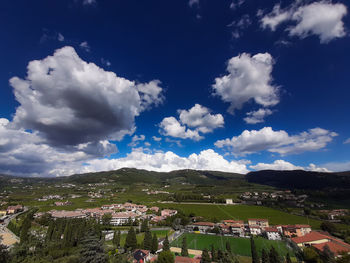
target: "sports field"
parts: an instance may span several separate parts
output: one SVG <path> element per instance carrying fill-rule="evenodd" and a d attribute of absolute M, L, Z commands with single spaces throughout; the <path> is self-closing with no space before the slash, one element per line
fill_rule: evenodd
<path fill-rule="evenodd" d="M 267 207 L 260 206 L 240 205 L 228 205 L 206 204 L 160 204 L 159 206 L 177 209 L 180 210 L 187 215 L 192 214 L 196 216 L 201 216 L 205 218 L 205 220 L 211 221 L 218 220 L 231 219 L 242 220 L 247 221 L 248 218 L 264 218 L 268 219 L 271 225 L 286 224 L 307 224 L 311 225 L 315 229 L 319 229 L 322 221 L 311 219 L 305 217 L 294 215 L 278 210 Z"/>
<path fill-rule="evenodd" d="M 206 248 L 210 250 L 212 243 L 216 249 L 225 250 L 225 246 L 227 241 L 229 241 L 231 245 L 231 248 L 236 255 L 251 256 L 250 239 L 248 238 L 237 238 L 222 236 L 211 235 L 201 234 L 193 234 L 188 233 L 184 234 L 170 244 L 173 247 L 181 247 L 183 237 L 186 236 L 188 248 L 193 249 L 202 250 Z M 294 255 L 293 251 L 289 250 L 284 242 L 280 241 L 276 241 L 268 240 L 260 237 L 254 238 L 258 253 L 260 253 L 262 249 L 269 250 L 273 245 L 281 256 L 285 256 L 288 251 L 292 257 Z"/>

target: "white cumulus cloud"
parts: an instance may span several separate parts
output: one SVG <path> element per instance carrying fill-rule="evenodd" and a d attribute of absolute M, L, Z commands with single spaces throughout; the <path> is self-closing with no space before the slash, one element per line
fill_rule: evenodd
<path fill-rule="evenodd" d="M 301 39 L 312 35 L 317 35 L 320 39 L 320 43 L 327 43 L 334 39 L 344 37 L 346 34 L 344 24 L 342 20 L 347 13 L 347 8 L 344 4 L 338 3 L 334 4 L 329 1 L 323 1 L 302 5 L 301 6 L 299 1 L 284 9 L 281 9 L 280 4 L 276 4 L 271 12 L 261 17 L 261 26 L 265 28 L 269 27 L 273 32 L 282 23 L 288 21 L 294 23 L 285 29 L 288 31 L 290 36 L 299 36 Z"/>
<path fill-rule="evenodd" d="M 204 134 L 212 132 L 215 129 L 223 127 L 224 123 L 224 117 L 220 114 L 211 114 L 211 110 L 199 104 L 195 104 L 191 109 L 187 110 L 178 110 L 179 120 L 174 117 L 170 117 L 164 118 L 160 124 L 160 133 L 166 136 L 168 136 L 185 139 L 191 139 L 197 141 L 203 139 L 204 137 L 200 135 L 200 133 Z"/>
<path fill-rule="evenodd" d="M 327 168 L 319 167 L 314 164 L 310 163 L 308 167 L 297 166 L 291 163 L 284 160 L 276 160 L 272 163 L 257 163 L 259 164 L 249 166 L 250 169 L 259 170 L 304 170 L 308 171 L 325 172 L 330 172 Z"/>
<path fill-rule="evenodd" d="M 277 153 L 283 155 L 300 153 L 308 151 L 315 151 L 326 147 L 328 143 L 332 141 L 337 134 L 333 132 L 320 128 L 314 128 L 296 135 L 290 135 L 284 130 L 275 131 L 270 127 L 265 127 L 259 130 L 244 131 L 239 136 L 235 136 L 230 139 L 229 138 L 215 142 L 215 147 L 224 148 L 236 155 L 244 156 L 245 155 L 255 153 L 261 151 L 267 151 Z"/>
<path fill-rule="evenodd" d="M 208 170 L 241 173 L 247 173 L 248 171 L 244 162 L 234 161 L 228 161 L 222 156 L 211 149 L 202 151 L 198 154 L 192 154 L 187 157 L 181 157 L 170 151 L 166 152 L 146 153 L 141 149 L 136 149 L 125 157 L 117 159 L 97 159 L 89 162 L 84 167 L 82 172 L 91 172 L 117 169 L 125 167 L 143 169 L 154 171 L 165 172 L 176 170 L 185 169 Z"/>
<path fill-rule="evenodd" d="M 241 55 L 231 58 L 228 63 L 227 68 L 228 74 L 221 77 L 216 78 L 213 87 L 214 92 L 213 94 L 218 96 L 225 102 L 231 103 L 228 112 L 233 113 L 235 109 L 241 109 L 244 103 L 254 100 L 256 103 L 265 107 L 273 106 L 279 103 L 278 87 L 272 84 L 272 72 L 274 61 L 272 57 L 269 53 L 259 53 L 253 56 L 246 53 L 241 54 Z"/>

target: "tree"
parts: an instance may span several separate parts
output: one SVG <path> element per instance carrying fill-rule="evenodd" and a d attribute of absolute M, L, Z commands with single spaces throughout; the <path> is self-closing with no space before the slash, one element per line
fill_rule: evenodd
<path fill-rule="evenodd" d="M 211 259 L 207 249 L 204 249 L 202 252 L 202 256 L 201 263 L 211 263 Z"/>
<path fill-rule="evenodd" d="M 20 243 L 22 244 L 27 242 L 29 238 L 29 230 L 31 226 L 31 220 L 27 217 L 26 217 L 23 222 L 22 225 L 20 233 Z"/>
<path fill-rule="evenodd" d="M 85 263 L 106 263 L 107 261 L 106 255 L 105 255 L 102 242 L 99 239 L 96 233 L 90 230 L 82 241 L 82 247 L 80 253 L 80 262 Z"/>
<path fill-rule="evenodd" d="M 102 224 L 106 226 L 110 224 L 112 217 L 111 213 L 107 213 L 103 215 L 102 218 Z"/>
<path fill-rule="evenodd" d="M 165 251 L 169 251 L 170 250 L 170 246 L 168 238 L 168 236 L 167 234 L 163 243 L 163 250 Z"/>
<path fill-rule="evenodd" d="M 149 250 L 153 249 L 152 248 L 152 235 L 149 229 L 145 232 L 143 243 L 143 245 L 144 249 Z"/>
<path fill-rule="evenodd" d="M 322 252 L 322 257 L 324 262 L 330 263 L 334 263 L 335 261 L 335 256 L 334 254 L 330 249 L 328 245 L 325 245 Z"/>
<path fill-rule="evenodd" d="M 174 263 L 174 258 L 173 254 L 169 251 L 162 251 L 158 256 L 157 263 Z"/>
<path fill-rule="evenodd" d="M 114 231 L 113 240 L 114 241 L 112 241 L 115 247 L 119 247 L 120 245 L 121 232 L 119 231 Z"/>
<path fill-rule="evenodd" d="M 322 230 L 330 233 L 333 233 L 337 231 L 335 224 L 331 223 L 332 222 L 323 221 L 320 226 Z"/>
<path fill-rule="evenodd" d="M 187 240 L 186 235 L 182 240 L 181 256 L 188 257 L 189 253 L 188 255 Z"/>
<path fill-rule="evenodd" d="M 303 250 L 303 258 L 306 263 L 320 263 L 322 262 L 318 254 L 315 250 L 316 249 L 310 248 L 312 247 L 308 247 Z"/>
<path fill-rule="evenodd" d="M 211 260 L 213 261 L 217 261 L 218 259 L 217 253 L 213 244 L 212 243 L 211 250 Z"/>
<path fill-rule="evenodd" d="M 251 245 L 251 251 L 252 259 L 252 263 L 259 263 L 260 261 L 256 248 L 253 236 L 252 235 L 250 239 Z"/>
<path fill-rule="evenodd" d="M 52 237 L 54 232 L 55 224 L 54 226 L 54 221 L 51 221 L 49 224 L 46 234 L 45 241 L 48 242 L 52 240 Z"/>
<path fill-rule="evenodd" d="M 152 254 L 156 253 L 157 249 L 158 251 L 158 239 L 156 233 L 153 234 L 152 242 L 151 253 L 154 253 Z"/>
<path fill-rule="evenodd" d="M 130 227 L 130 228 L 127 235 L 125 243 L 125 249 L 128 249 L 129 248 L 133 250 L 137 247 L 137 241 L 136 234 L 133 227 Z"/>
<path fill-rule="evenodd" d="M 226 251 L 230 253 L 232 253 L 231 246 L 229 241 L 226 241 Z"/>
<path fill-rule="evenodd" d="M 144 232 L 146 232 L 148 229 L 149 231 L 148 222 L 147 220 L 143 220 L 141 226 L 141 230 L 139 231 Z"/>
<path fill-rule="evenodd" d="M 269 256 L 265 249 L 262 249 L 261 256 L 262 256 L 261 261 L 263 263 L 269 263 Z"/>
<path fill-rule="evenodd" d="M 278 253 L 274 247 L 272 246 L 269 253 L 269 263 L 281 263 L 280 257 L 279 257 Z"/>
<path fill-rule="evenodd" d="M 72 223 L 68 222 L 67 223 L 64 230 L 63 243 L 63 247 L 67 247 L 66 248 L 70 247 L 71 243 L 72 229 L 71 224 Z"/>
<path fill-rule="evenodd" d="M 288 254 L 287 252 L 286 259 L 286 263 L 292 263 L 290 256 L 289 252 Z"/>

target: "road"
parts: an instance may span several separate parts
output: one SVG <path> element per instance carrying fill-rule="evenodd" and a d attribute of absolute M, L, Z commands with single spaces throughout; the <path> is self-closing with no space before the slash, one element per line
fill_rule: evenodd
<path fill-rule="evenodd" d="M 0 236 L 2 236 L 2 243 L 7 246 L 11 247 L 15 243 L 20 241 L 19 237 L 18 237 L 10 230 L 7 227 L 11 220 L 14 219 L 21 214 L 29 210 L 28 209 L 27 207 L 24 207 L 24 209 L 22 212 L 12 215 L 9 216 L 0 226 Z"/>

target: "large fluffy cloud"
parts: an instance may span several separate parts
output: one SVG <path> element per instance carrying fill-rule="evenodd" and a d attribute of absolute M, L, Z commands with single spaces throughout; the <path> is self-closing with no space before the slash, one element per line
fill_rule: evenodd
<path fill-rule="evenodd" d="M 215 142 L 215 146 L 226 149 L 234 154 L 243 156 L 265 150 L 283 155 L 299 153 L 318 150 L 323 148 L 338 135 L 334 132 L 319 128 L 314 128 L 296 135 L 290 135 L 285 131 L 281 130 L 279 131 L 275 131 L 270 127 L 265 127 L 259 130 L 244 131 L 239 136 L 235 136 L 230 139 L 229 138 Z"/>
<path fill-rule="evenodd" d="M 109 160 L 107 159 L 95 160 L 88 162 L 83 171 L 86 172 L 100 171 L 118 169 L 124 167 L 130 167 L 155 171 L 167 172 L 169 171 L 183 169 L 210 170 L 241 173 L 247 173 L 248 171 L 244 162 L 234 161 L 228 161 L 211 149 L 202 151 L 198 154 L 192 154 L 187 157 L 181 157 L 170 151 L 166 152 L 146 153 L 141 149 L 134 149 L 134 151 L 129 154 L 124 158 L 114 159 Z"/>
<path fill-rule="evenodd" d="M 253 100 L 258 104 L 266 107 L 275 105 L 279 102 L 278 87 L 272 84 L 272 72 L 274 61 L 272 57 L 269 53 L 259 53 L 253 56 L 246 53 L 241 54 L 241 55 L 231 58 L 228 63 L 227 68 L 228 74 L 221 77 L 216 78 L 213 86 L 214 94 L 220 97 L 225 102 L 231 103 L 228 112 L 233 113 L 235 109 L 241 109 L 244 103 Z"/>
<path fill-rule="evenodd" d="M 305 5 L 299 5 L 301 2 L 297 2 L 285 9 L 281 9 L 279 4 L 275 5 L 271 13 L 264 15 L 261 19 L 261 25 L 265 28 L 269 27 L 272 31 L 276 30 L 277 26 L 286 21 L 292 21 L 295 23 L 287 28 L 291 36 L 295 35 L 304 38 L 310 35 L 317 35 L 320 39 L 320 43 L 327 43 L 333 39 L 343 37 L 346 35 L 343 21 L 342 20 L 347 13 L 347 9 L 345 5 L 340 3 L 333 4 L 329 1 L 323 1 L 319 2 L 316 2 Z"/>
<path fill-rule="evenodd" d="M 160 124 L 160 133 L 166 136 L 168 136 L 185 139 L 191 139 L 196 141 L 200 140 L 204 138 L 200 133 L 204 134 L 212 132 L 214 129 L 218 128 L 223 127 L 224 123 L 224 117 L 220 114 L 211 114 L 211 110 L 207 108 L 196 103 L 191 109 L 187 110 L 178 110 L 179 120 L 174 117 L 170 117 L 164 118 Z"/>
<path fill-rule="evenodd" d="M 14 90 L 15 96 L 20 105 L 17 109 L 13 122 L 15 126 L 36 131 L 48 140 L 51 145 L 65 146 L 77 145 L 83 143 L 104 140 L 119 140 L 126 134 L 134 132 L 134 119 L 144 110 L 153 104 L 158 104 L 162 102 L 160 82 L 156 80 L 149 83 L 139 84 L 118 76 L 114 73 L 103 70 L 93 63 L 87 63 L 80 58 L 72 47 L 63 47 L 55 52 L 53 56 L 49 56 L 42 60 L 31 61 L 28 65 L 27 75 L 25 79 L 14 77 L 10 79 L 10 83 Z"/>
<path fill-rule="evenodd" d="M 314 164 L 310 163 L 308 167 L 305 167 L 297 166 L 289 162 L 282 160 L 276 160 L 272 163 L 259 163 L 255 165 L 250 165 L 249 168 L 256 170 L 305 170 L 309 171 L 326 172 L 330 172 L 327 168 L 319 167 Z"/>

